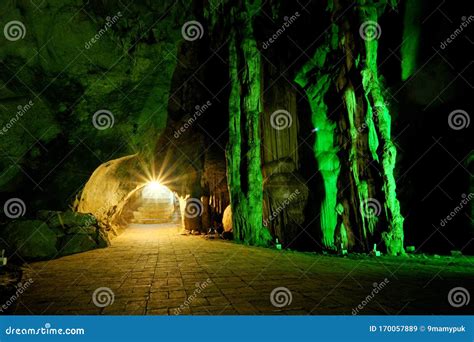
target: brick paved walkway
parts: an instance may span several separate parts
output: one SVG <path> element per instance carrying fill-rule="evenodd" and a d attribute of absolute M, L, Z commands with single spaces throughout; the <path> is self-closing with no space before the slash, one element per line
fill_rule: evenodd
<path fill-rule="evenodd" d="M 131 226 L 107 248 L 69 256 L 50 261 L 32 263 L 24 271 L 23 282 L 31 278 L 34 282 L 19 299 L 13 311 L 17 314 L 142 314 L 158 315 L 175 314 L 182 304 L 179 314 L 351 314 L 353 308 L 362 303 L 373 291 L 375 283 L 380 284 L 386 277 L 390 282 L 361 309 L 360 314 L 413 314 L 448 313 L 453 314 L 472 313 L 472 304 L 456 309 L 448 305 L 447 294 L 452 287 L 463 286 L 474 295 L 472 259 L 463 258 L 454 266 L 455 259 L 430 259 L 423 262 L 398 258 L 343 258 L 244 246 L 219 240 L 208 240 L 201 236 L 184 236 L 178 234 L 178 227 L 167 225 L 150 226 Z M 270 294 L 276 287 L 285 287 L 291 291 L 292 304 L 279 308 L 271 304 Z M 114 295 L 113 305 L 97 308 L 92 299 L 94 291 L 101 287 L 110 288 Z M 210 283 L 199 293 L 195 284 L 206 285 L 209 277 Z"/>

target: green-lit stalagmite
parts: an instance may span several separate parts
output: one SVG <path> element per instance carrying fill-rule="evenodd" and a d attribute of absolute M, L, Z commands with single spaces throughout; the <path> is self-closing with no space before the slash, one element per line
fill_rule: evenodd
<path fill-rule="evenodd" d="M 388 100 L 384 94 L 377 68 L 377 52 L 378 44 L 377 40 L 365 39 L 365 62 L 361 70 L 363 88 L 366 96 L 368 108 L 377 108 L 376 125 L 376 132 L 380 145 L 378 149 L 381 156 L 381 170 L 383 183 L 382 190 L 384 197 L 384 208 L 388 226 L 382 235 L 388 253 L 394 255 L 404 253 L 403 241 L 404 237 L 403 225 L 404 219 L 400 211 L 400 205 L 396 193 L 396 182 L 394 176 L 394 171 L 396 160 L 396 149 L 391 139 L 391 116 L 387 104 Z M 368 1 L 369 6 L 361 7 L 360 16 L 364 22 L 371 21 L 377 22 L 379 17 L 378 10 L 374 3 Z"/>
<path fill-rule="evenodd" d="M 316 51 L 313 56 L 298 72 L 295 80 L 305 91 L 311 108 L 316 137 L 314 151 L 324 184 L 324 199 L 322 203 L 320 222 L 324 246 L 331 249 L 350 248 L 367 251 L 382 240 L 387 253 L 394 255 L 403 254 L 403 219 L 397 197 L 394 173 L 396 158 L 396 150 L 391 138 L 391 117 L 377 68 L 377 52 L 380 29 L 378 25 L 379 16 L 389 4 L 385 2 L 376 2 L 360 0 L 351 14 L 335 20 L 325 34 L 327 39 Z M 337 13 L 352 4 L 342 1 L 334 1 L 327 7 L 333 18 L 338 18 Z M 325 98 L 329 93 L 340 100 L 327 103 Z"/>
<path fill-rule="evenodd" d="M 310 105 L 312 113 L 312 121 L 316 131 L 317 135 L 314 148 L 315 156 L 318 163 L 324 184 L 325 197 L 322 203 L 320 216 L 323 244 L 329 248 L 334 248 L 334 234 L 337 222 L 336 206 L 337 202 L 337 183 L 340 167 L 339 159 L 337 155 L 338 148 L 335 144 L 335 123 L 328 119 L 328 108 L 324 100 L 326 94 L 331 83 L 330 75 L 323 70 L 329 50 L 331 49 L 331 42 L 327 41 L 324 45 L 317 50 L 313 58 L 301 69 L 296 78 L 296 82 L 305 89 Z M 332 35 L 337 35 L 337 32 L 332 32 Z"/>
<path fill-rule="evenodd" d="M 231 31 L 231 39 L 229 43 L 229 56 L 231 91 L 229 98 L 229 141 L 227 149 L 228 180 L 233 218 L 234 237 L 238 240 L 247 243 L 257 245 L 266 245 L 270 239 L 270 235 L 262 222 L 262 206 L 263 202 L 259 121 L 262 108 L 261 99 L 261 63 L 260 54 L 253 34 L 252 21 L 260 7 L 260 1 L 243 1 L 233 9 L 234 24 Z"/>

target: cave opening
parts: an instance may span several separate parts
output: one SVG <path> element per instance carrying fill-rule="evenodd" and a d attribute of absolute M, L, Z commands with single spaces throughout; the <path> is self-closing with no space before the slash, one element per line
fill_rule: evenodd
<path fill-rule="evenodd" d="M 128 199 L 127 203 L 124 207 L 122 215 L 126 216 L 125 220 L 134 225 L 146 225 L 168 223 L 174 223 L 179 222 L 181 217 L 179 207 L 179 198 L 169 188 L 156 181 L 151 181 L 144 186 Z"/>

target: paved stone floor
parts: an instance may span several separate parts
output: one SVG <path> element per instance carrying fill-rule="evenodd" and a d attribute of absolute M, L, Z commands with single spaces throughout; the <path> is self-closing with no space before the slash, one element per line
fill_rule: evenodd
<path fill-rule="evenodd" d="M 166 225 L 141 226 L 135 225 L 125 230 L 109 248 L 73 255 L 50 261 L 32 263 L 24 269 L 23 282 L 31 278 L 33 283 L 16 302 L 13 314 L 124 314 L 143 315 L 191 314 L 202 315 L 243 314 L 351 314 L 354 307 L 361 305 L 360 314 L 429 314 L 434 313 L 461 314 L 472 313 L 472 304 L 458 308 L 451 307 L 447 301 L 448 292 L 455 287 L 464 287 L 474 295 L 474 275 L 473 260 L 466 258 L 457 259 L 449 258 L 416 260 L 405 258 L 371 257 L 345 258 L 245 246 L 220 240 L 209 240 L 201 236 L 185 236 L 178 234 L 178 226 Z M 280 287 L 288 288 L 288 292 L 275 297 L 277 304 L 288 302 L 291 294 L 291 303 L 280 308 L 273 305 L 270 299 L 272 291 Z M 108 287 L 111 292 L 95 296 L 96 304 L 111 304 L 101 308 L 94 304 L 93 295 L 97 288 Z M 374 294 L 374 284 L 379 288 L 378 294 Z M 388 282 L 380 289 L 386 277 Z"/>

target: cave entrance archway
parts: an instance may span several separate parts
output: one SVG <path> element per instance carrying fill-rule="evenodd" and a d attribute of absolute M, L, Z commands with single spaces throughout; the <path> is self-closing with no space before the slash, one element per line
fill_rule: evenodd
<path fill-rule="evenodd" d="M 155 224 L 177 222 L 180 220 L 179 202 L 175 193 L 173 192 L 167 187 L 155 181 L 152 181 L 136 191 L 129 199 L 128 203 L 125 206 L 125 210 L 129 219 L 129 223 L 134 224 Z"/>

